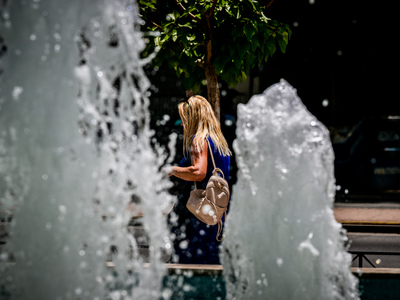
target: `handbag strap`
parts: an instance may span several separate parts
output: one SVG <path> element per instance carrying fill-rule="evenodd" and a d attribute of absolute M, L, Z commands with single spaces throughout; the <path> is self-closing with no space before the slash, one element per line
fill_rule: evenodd
<path fill-rule="evenodd" d="M 216 168 L 217 170 L 214 158 L 212 151 L 212 149 L 210 143 L 208 139 L 208 135 L 206 139 L 208 146 L 210 155 L 211 155 L 212 162 L 214 167 L 214 171 Z M 196 181 L 194 181 L 195 189 L 197 189 Z"/>
<path fill-rule="evenodd" d="M 206 140 L 209 148 L 209 150 L 212 160 L 214 168 L 215 170 L 216 168 L 216 166 L 214 158 L 212 151 L 212 149 L 210 143 L 208 139 L 208 136 Z"/>

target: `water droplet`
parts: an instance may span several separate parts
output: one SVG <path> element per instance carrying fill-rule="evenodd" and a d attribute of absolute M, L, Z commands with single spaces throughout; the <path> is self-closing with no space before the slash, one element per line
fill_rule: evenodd
<path fill-rule="evenodd" d="M 23 91 L 23 88 L 19 86 L 15 86 L 13 89 L 12 94 L 13 99 L 15 100 L 19 100 L 19 98 Z"/>
<path fill-rule="evenodd" d="M 60 213 L 62 214 L 66 214 L 67 209 L 66 208 L 64 205 L 60 205 L 59 208 Z"/>
<path fill-rule="evenodd" d="M 228 127 L 233 125 L 233 121 L 228 119 L 226 119 L 224 123 L 225 123 L 226 127 L 227 125 Z"/>
<path fill-rule="evenodd" d="M 211 206 L 207 204 L 203 205 L 201 209 L 202 213 L 206 215 L 210 213 L 209 212 L 211 211 Z"/>
<path fill-rule="evenodd" d="M 34 34 L 31 34 L 29 38 L 30 38 L 31 41 L 35 41 L 37 38 L 38 37 Z"/>
<path fill-rule="evenodd" d="M 43 174 L 42 177 L 42 179 L 46 181 L 47 179 L 48 181 L 48 175 L 47 174 Z"/>
<path fill-rule="evenodd" d="M 56 32 L 56 33 L 53 34 L 53 37 L 58 41 L 62 40 L 61 39 L 61 35 L 60 34 Z"/>
<path fill-rule="evenodd" d="M 47 224 L 46 222 L 45 228 L 46 226 L 46 230 L 51 230 L 52 226 L 52 224 L 48 222 Z"/>
<path fill-rule="evenodd" d="M 283 263 L 283 259 L 281 258 L 277 258 L 276 262 L 278 267 L 281 267 Z"/>
<path fill-rule="evenodd" d="M 80 250 L 79 253 L 80 256 L 84 256 L 85 255 L 85 251 L 84 250 Z"/>
<path fill-rule="evenodd" d="M 376 262 L 376 264 L 380 264 L 381 263 L 381 259 L 377 259 Z"/>

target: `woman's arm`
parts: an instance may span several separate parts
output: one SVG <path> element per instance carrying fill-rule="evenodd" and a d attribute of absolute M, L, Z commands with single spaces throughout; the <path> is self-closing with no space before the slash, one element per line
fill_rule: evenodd
<path fill-rule="evenodd" d="M 175 176 L 179 178 L 183 179 L 187 181 L 196 181 L 198 182 L 204 179 L 207 173 L 207 169 L 208 151 L 207 143 L 204 139 L 205 146 L 204 144 L 203 149 L 199 153 L 198 149 L 195 149 L 195 147 L 192 143 L 192 147 L 191 156 L 192 166 L 186 167 L 173 166 L 169 176 Z"/>

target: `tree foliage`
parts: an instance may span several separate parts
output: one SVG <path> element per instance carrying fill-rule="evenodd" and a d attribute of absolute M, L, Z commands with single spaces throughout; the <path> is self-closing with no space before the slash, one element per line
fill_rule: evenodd
<path fill-rule="evenodd" d="M 186 89 L 198 90 L 201 84 L 207 76 L 202 68 L 206 67 L 207 62 L 212 64 L 217 76 L 231 86 L 233 86 L 246 79 L 250 70 L 266 61 L 278 49 L 284 53 L 286 49 L 291 33 L 288 25 L 270 19 L 266 17 L 267 7 L 265 1 L 245 0 L 145 0 L 139 0 L 140 13 L 144 22 L 142 30 L 149 33 L 149 41 L 145 50 L 144 56 L 155 50 L 159 52 L 152 64 L 159 66 L 165 64 L 174 69 L 178 77 L 183 78 L 183 83 Z"/>

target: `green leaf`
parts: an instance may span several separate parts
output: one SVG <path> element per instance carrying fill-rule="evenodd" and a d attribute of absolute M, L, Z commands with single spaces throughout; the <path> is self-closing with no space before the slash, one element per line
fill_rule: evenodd
<path fill-rule="evenodd" d="M 245 25 L 244 30 L 247 40 L 250 42 L 252 37 L 253 37 L 257 30 L 256 30 L 251 23 L 249 23 Z"/>
<path fill-rule="evenodd" d="M 177 39 L 178 38 L 177 33 L 176 29 L 175 31 L 174 29 L 171 34 L 172 38 L 172 39 L 175 43 Z"/>
<path fill-rule="evenodd" d="M 267 12 L 257 0 L 219 0 L 214 12 L 213 31 L 213 53 L 212 62 L 220 79 L 225 80 L 231 87 L 245 78 L 252 67 L 256 67 L 265 61 L 278 49 L 285 52 L 292 33 L 288 25 L 267 18 L 265 14 Z M 159 66 L 167 65 L 174 70 L 177 76 L 183 79 L 185 88 L 198 89 L 204 79 L 204 70 L 195 64 L 196 59 L 204 60 L 206 51 L 205 43 L 206 39 L 203 23 L 193 20 L 189 13 L 196 15 L 199 19 L 204 18 L 204 12 L 213 5 L 214 0 L 179 0 L 186 9 L 184 12 L 174 1 L 150 0 L 138 0 L 139 12 L 146 25 L 141 26 L 144 30 L 161 31 L 160 36 L 148 35 L 149 41 L 142 53 L 143 55 L 151 53 L 156 49 L 160 49 L 152 64 Z M 161 29 L 154 26 L 153 22 L 161 26 Z"/>
<path fill-rule="evenodd" d="M 249 55 L 248 58 L 248 62 L 251 68 L 252 66 L 253 68 L 256 59 L 256 55 Z"/>
<path fill-rule="evenodd" d="M 254 36 L 253 37 L 251 41 L 251 49 L 253 52 L 257 52 L 256 51 L 259 45 L 257 36 L 256 35 Z"/>
<path fill-rule="evenodd" d="M 232 36 L 234 39 L 238 37 L 241 37 L 243 34 L 243 28 L 239 27 L 240 26 L 235 26 L 232 31 Z"/>
<path fill-rule="evenodd" d="M 268 51 L 267 53 L 271 54 L 275 53 L 276 50 L 275 39 L 271 37 L 266 41 L 266 48 Z"/>
<path fill-rule="evenodd" d="M 229 53 L 231 56 L 232 57 L 236 55 L 237 55 L 238 51 L 237 53 L 236 47 L 235 47 L 231 45 L 228 49 L 229 49 Z"/>
<path fill-rule="evenodd" d="M 287 45 L 289 41 L 289 36 L 288 31 L 287 33 L 286 31 L 282 33 L 283 40 L 284 40 Z"/>
<path fill-rule="evenodd" d="M 220 72 L 224 70 L 226 63 L 232 58 L 228 55 L 218 55 L 213 62 L 214 68 L 215 66 L 216 71 Z"/>
<path fill-rule="evenodd" d="M 195 41 L 196 40 L 196 36 L 194 35 L 189 35 L 188 37 L 187 35 L 187 40 L 190 41 Z"/>
<path fill-rule="evenodd" d="M 277 39 L 281 52 L 284 53 L 285 53 L 287 43 L 284 41 L 281 35 L 279 35 L 278 34 Z"/>
<path fill-rule="evenodd" d="M 238 59 L 233 59 L 232 61 L 236 67 L 238 69 L 236 70 L 240 70 L 241 69 L 242 61 Z"/>
<path fill-rule="evenodd" d="M 245 40 L 246 39 L 242 39 L 236 43 L 236 47 L 238 51 L 240 58 L 244 58 L 243 57 L 249 50 L 251 46 L 252 45 Z"/>

